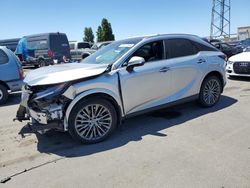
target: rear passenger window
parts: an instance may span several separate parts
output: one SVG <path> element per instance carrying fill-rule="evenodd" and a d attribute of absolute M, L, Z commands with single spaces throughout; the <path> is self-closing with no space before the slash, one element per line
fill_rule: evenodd
<path fill-rule="evenodd" d="M 8 57 L 4 51 L 0 49 L 0 64 L 4 64 L 8 63 L 9 60 Z"/>
<path fill-rule="evenodd" d="M 189 40 L 183 39 L 170 39 L 165 41 L 166 47 L 166 57 L 169 58 L 174 58 L 187 56 L 197 54 L 198 52 L 197 47 L 192 44 Z"/>
<path fill-rule="evenodd" d="M 209 46 L 211 45 L 209 44 L 207 45 L 192 41 L 193 44 L 197 47 L 199 51 L 218 51 L 214 48 Z"/>

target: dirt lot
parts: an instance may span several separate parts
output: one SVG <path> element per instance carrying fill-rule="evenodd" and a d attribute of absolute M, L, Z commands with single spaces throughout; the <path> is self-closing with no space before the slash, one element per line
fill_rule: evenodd
<path fill-rule="evenodd" d="M 195 103 L 191 103 L 134 118 L 125 122 L 123 128 L 119 130 L 107 141 L 94 145 L 80 145 L 72 140 L 67 133 L 51 132 L 47 135 L 33 134 L 27 134 L 23 137 L 19 134 L 22 130 L 23 123 L 13 122 L 20 98 L 20 94 L 14 94 L 6 105 L 0 107 L 0 180 L 12 176 L 6 183 L 0 185 L 0 187 L 126 187 L 250 187 L 250 79 L 236 79 L 229 80 L 219 104 L 213 108 L 205 109 L 198 107 Z"/>

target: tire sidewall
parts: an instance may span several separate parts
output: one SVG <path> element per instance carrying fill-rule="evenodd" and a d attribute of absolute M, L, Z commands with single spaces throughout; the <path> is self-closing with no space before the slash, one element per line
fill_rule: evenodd
<path fill-rule="evenodd" d="M 205 79 L 202 84 L 199 95 L 199 103 L 204 107 L 211 107 L 217 104 L 220 99 L 222 91 L 222 84 L 220 80 L 217 76 L 210 76 L 206 78 Z M 215 80 L 219 83 L 220 87 L 220 92 L 219 96 L 217 100 L 214 104 L 207 104 L 204 99 L 203 95 L 204 89 L 208 81 L 209 82 L 211 80 Z"/>
<path fill-rule="evenodd" d="M 47 64 L 45 60 L 41 59 L 39 61 L 39 67 L 45 67 Z"/>
<path fill-rule="evenodd" d="M 113 105 L 108 101 L 104 99 L 98 98 L 89 98 L 87 99 L 83 99 L 78 102 L 73 108 L 70 113 L 68 121 L 68 129 L 70 134 L 75 140 L 85 144 L 91 144 L 100 142 L 106 139 L 112 134 L 115 129 L 117 125 L 117 113 Z M 104 106 L 109 109 L 110 112 L 112 117 L 112 122 L 111 127 L 108 133 L 102 137 L 98 139 L 94 140 L 90 140 L 84 139 L 80 136 L 78 134 L 75 128 L 75 119 L 79 111 L 86 106 L 91 104 L 100 104 Z"/>
<path fill-rule="evenodd" d="M 5 103 L 7 101 L 8 97 L 8 92 L 7 88 L 3 85 L 0 84 L 0 90 L 2 91 L 3 95 L 2 99 L 0 99 L 0 105 Z"/>

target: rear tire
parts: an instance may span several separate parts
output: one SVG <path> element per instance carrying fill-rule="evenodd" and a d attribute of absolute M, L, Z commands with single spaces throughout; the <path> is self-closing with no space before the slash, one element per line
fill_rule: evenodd
<path fill-rule="evenodd" d="M 69 116 L 68 125 L 69 123 L 69 132 L 72 137 L 76 140 L 82 143 L 87 144 L 91 144 L 100 142 L 104 140 L 110 136 L 116 128 L 117 122 L 117 114 L 115 109 L 113 105 L 108 101 L 104 99 L 96 98 L 88 98 L 88 100 L 83 99 L 74 106 Z"/>
<path fill-rule="evenodd" d="M 45 60 L 39 60 L 39 67 L 43 67 L 48 65 L 47 64 Z"/>
<path fill-rule="evenodd" d="M 3 104 L 7 101 L 8 97 L 9 93 L 8 95 L 8 91 L 7 88 L 3 85 L 0 84 L 0 105 Z"/>
<path fill-rule="evenodd" d="M 222 84 L 220 80 L 217 76 L 210 76 L 206 78 L 205 79 L 202 84 L 199 95 L 199 103 L 204 107 L 211 107 L 215 105 L 219 100 L 222 92 Z"/>

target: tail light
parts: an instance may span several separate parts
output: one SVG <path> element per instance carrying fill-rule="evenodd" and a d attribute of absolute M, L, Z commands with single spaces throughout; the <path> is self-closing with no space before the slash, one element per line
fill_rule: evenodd
<path fill-rule="evenodd" d="M 53 51 L 49 49 L 48 52 L 48 57 L 51 58 L 53 57 Z"/>
<path fill-rule="evenodd" d="M 19 79 L 22 80 L 24 79 L 24 73 L 22 68 L 21 67 L 18 69 Z"/>

